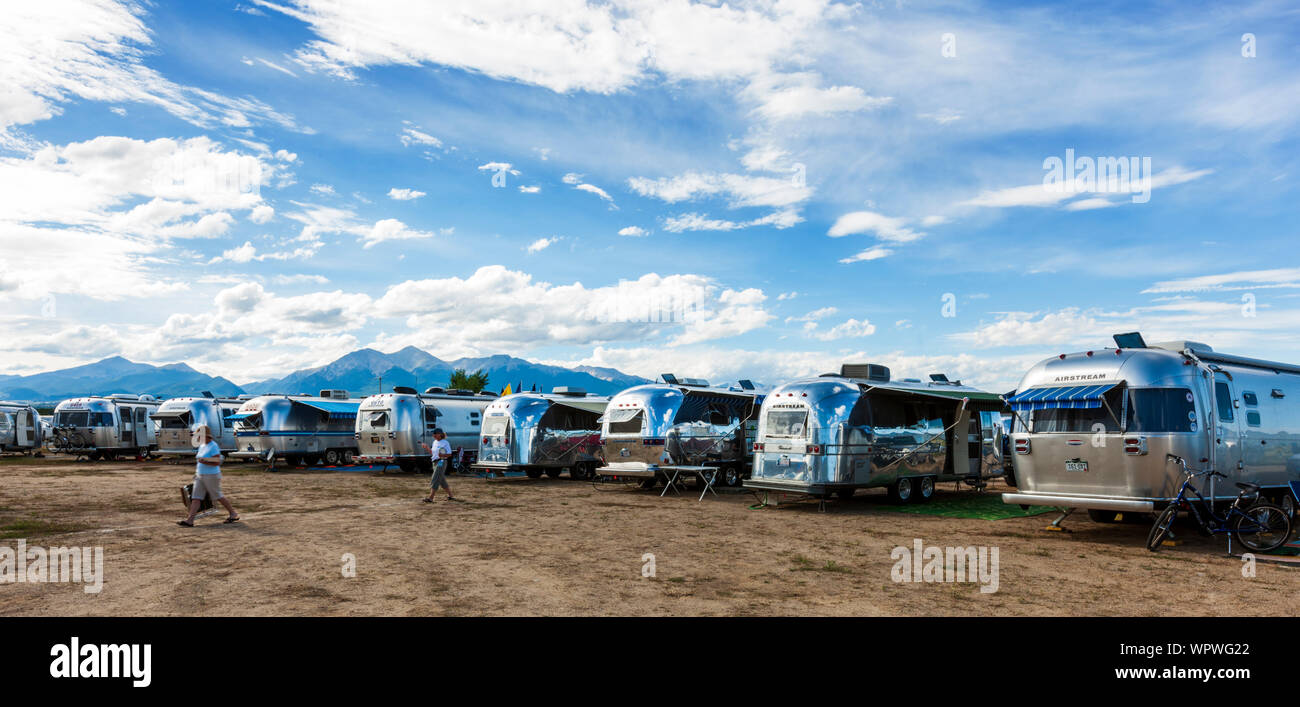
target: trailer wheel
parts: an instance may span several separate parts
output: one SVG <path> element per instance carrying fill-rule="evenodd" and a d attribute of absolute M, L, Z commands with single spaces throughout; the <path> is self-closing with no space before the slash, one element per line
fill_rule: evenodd
<path fill-rule="evenodd" d="M 935 478 L 926 476 L 919 478 L 916 483 L 913 495 L 911 501 L 919 503 L 924 503 L 930 501 L 933 497 L 935 493 Z"/>
<path fill-rule="evenodd" d="M 526 469 L 525 472 L 528 478 L 537 479 L 542 476 L 542 471 L 539 469 Z"/>
<path fill-rule="evenodd" d="M 91 461 L 99 461 L 102 455 L 99 451 L 91 451 L 86 457 Z"/>
<path fill-rule="evenodd" d="M 587 463 L 577 463 L 569 469 L 571 479 L 578 480 L 586 480 L 592 477 L 591 469 Z"/>
<path fill-rule="evenodd" d="M 546 475 L 550 478 L 559 478 L 563 470 L 562 468 L 556 467 L 552 467 L 545 470 Z"/>
<path fill-rule="evenodd" d="M 722 480 L 726 486 L 731 488 L 740 487 L 743 483 L 743 473 L 737 467 L 726 467 L 723 473 Z"/>
<path fill-rule="evenodd" d="M 1087 512 L 1089 519 L 1098 523 L 1112 524 L 1117 522 L 1117 511 L 1090 509 Z"/>
<path fill-rule="evenodd" d="M 658 478 L 657 477 L 653 478 L 645 479 L 638 483 L 638 488 L 647 490 L 654 489 L 658 484 Z"/>
<path fill-rule="evenodd" d="M 342 458 L 342 463 L 345 465 L 353 465 L 355 461 L 353 453 L 350 451 L 344 451 Z"/>
<path fill-rule="evenodd" d="M 898 479 L 888 487 L 888 496 L 891 502 L 896 503 L 906 503 L 911 499 L 914 486 L 912 478 L 903 477 Z"/>
<path fill-rule="evenodd" d="M 334 466 L 338 464 L 340 459 L 339 451 L 332 449 L 325 451 L 324 460 L 328 466 Z"/>
<path fill-rule="evenodd" d="M 1003 476 L 1004 483 L 1012 487 L 1017 487 L 1017 481 L 1014 470 L 1013 468 L 1008 467 L 1004 469 Z"/>

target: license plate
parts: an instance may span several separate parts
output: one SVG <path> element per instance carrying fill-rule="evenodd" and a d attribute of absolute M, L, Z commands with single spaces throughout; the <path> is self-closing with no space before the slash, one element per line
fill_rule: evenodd
<path fill-rule="evenodd" d="M 788 455 L 781 455 L 778 459 L 777 464 L 782 467 L 786 467 L 790 466 L 790 459 Z"/>
<path fill-rule="evenodd" d="M 376 436 L 372 436 L 371 439 L 372 443 L 378 443 L 380 438 Z"/>
<path fill-rule="evenodd" d="M 1075 461 L 1069 461 L 1065 462 L 1065 470 L 1068 472 L 1089 472 L 1088 461 L 1077 460 Z"/>

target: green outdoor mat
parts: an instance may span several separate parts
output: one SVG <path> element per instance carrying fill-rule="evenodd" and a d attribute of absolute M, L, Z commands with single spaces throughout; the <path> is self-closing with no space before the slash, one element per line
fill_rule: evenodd
<path fill-rule="evenodd" d="M 1032 506 L 1027 510 L 1023 510 L 1017 505 L 1006 504 L 1002 502 L 1000 493 L 980 493 L 970 492 L 939 496 L 926 503 L 913 503 L 896 505 L 888 502 L 882 497 L 878 502 L 873 498 L 873 506 L 882 510 L 906 513 L 947 517 L 992 520 L 1027 517 L 1053 512 L 1054 508 L 1042 506 Z"/>

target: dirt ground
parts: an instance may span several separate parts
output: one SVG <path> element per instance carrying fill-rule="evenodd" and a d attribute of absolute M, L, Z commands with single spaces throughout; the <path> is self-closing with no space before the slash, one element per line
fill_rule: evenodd
<path fill-rule="evenodd" d="M 174 524 L 183 514 L 178 489 L 192 477 L 192 463 L 84 462 L 9 457 L 0 460 L 0 546 L 102 546 L 105 558 L 103 590 L 92 595 L 76 584 L 0 584 L 0 615 L 1262 615 L 1300 614 L 1299 569 L 1259 562 L 1255 578 L 1243 578 L 1241 560 L 1225 557 L 1226 539 L 1194 537 L 1154 555 L 1143 548 L 1148 524 L 1095 524 L 1081 514 L 1065 522 L 1071 533 L 1046 533 L 1050 515 L 987 521 L 885 511 L 883 493 L 861 493 L 851 501 L 833 501 L 820 513 L 815 502 L 752 510 L 753 495 L 733 492 L 697 503 L 695 494 L 672 495 L 558 479 L 450 478 L 460 502 L 420 503 L 428 478 L 397 473 L 318 471 L 267 472 L 255 466 L 227 465 L 224 486 L 245 520 L 225 526 L 216 515 L 187 530 Z M 891 581 L 892 549 L 913 546 L 915 538 L 930 546 L 990 546 L 999 550 L 999 590 L 983 594 L 976 583 L 902 583 Z M 943 483 L 938 497 L 975 492 Z M 654 577 L 643 577 L 644 554 L 654 554 Z M 343 576 L 346 553 L 355 556 L 355 577 Z"/>

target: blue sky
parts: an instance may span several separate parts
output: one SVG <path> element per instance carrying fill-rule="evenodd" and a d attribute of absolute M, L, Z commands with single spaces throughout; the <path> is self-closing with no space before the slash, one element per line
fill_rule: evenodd
<path fill-rule="evenodd" d="M 1300 259 L 1295 255 L 1297 120 L 1300 116 L 1300 11 L 1286 2 L 1203 8 L 1184 3 L 1007 4 L 921 3 L 844 4 L 799 0 L 714 4 L 631 0 L 603 3 L 208 2 L 139 4 L 106 0 L 61 0 L 15 11 L 0 59 L 0 266 L 0 372 L 29 373 L 117 354 L 157 364 L 179 360 L 242 383 L 325 362 L 364 345 L 387 351 L 414 344 L 444 358 L 505 353 L 554 363 L 608 365 L 633 373 L 771 381 L 832 370 L 842 361 L 879 361 L 910 377 L 940 371 L 995 390 L 1009 389 L 1032 362 L 1058 352 L 1105 346 L 1111 333 L 1140 327 L 1150 340 L 1192 338 L 1233 352 L 1292 361 L 1300 314 Z M 1129 186 L 1061 193 L 1045 186 L 1045 159 L 1078 157 L 1149 159 L 1150 199 L 1136 204 Z"/>

